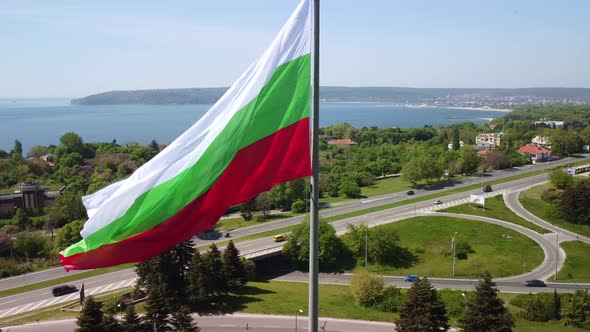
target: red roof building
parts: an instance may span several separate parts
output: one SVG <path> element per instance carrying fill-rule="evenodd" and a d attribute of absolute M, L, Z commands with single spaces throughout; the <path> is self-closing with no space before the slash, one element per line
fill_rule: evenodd
<path fill-rule="evenodd" d="M 357 145 L 358 143 L 349 139 L 334 139 L 336 140 L 331 140 L 327 142 L 330 145 L 349 145 L 349 146 L 353 145 Z"/>
<path fill-rule="evenodd" d="M 492 152 L 489 150 L 480 150 L 476 152 L 478 153 L 477 154 L 481 156 L 486 156 L 490 154 Z"/>
<path fill-rule="evenodd" d="M 545 161 L 550 159 L 551 157 L 552 152 L 551 151 L 540 146 L 535 144 L 529 143 L 519 149 L 518 152 L 522 154 L 527 153 L 529 154 L 532 162 L 535 163 L 541 161 Z"/>

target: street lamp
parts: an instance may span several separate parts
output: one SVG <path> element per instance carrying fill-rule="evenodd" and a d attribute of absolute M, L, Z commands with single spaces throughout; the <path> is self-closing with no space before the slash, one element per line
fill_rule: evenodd
<path fill-rule="evenodd" d="M 452 239 L 452 273 L 453 277 L 455 277 L 455 273 L 456 255 L 456 238 L 457 232 L 454 232 Z"/>
<path fill-rule="evenodd" d="M 298 309 L 295 313 L 295 331 L 297 332 L 298 328 L 297 321 L 298 314 L 302 314 L 304 311 L 302 309 Z"/>

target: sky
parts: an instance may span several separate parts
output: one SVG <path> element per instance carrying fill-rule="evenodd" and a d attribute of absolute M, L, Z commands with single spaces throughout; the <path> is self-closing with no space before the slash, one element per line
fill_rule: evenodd
<path fill-rule="evenodd" d="M 299 2 L 295 0 L 177 0 L 173 1 L 127 0 L 80 1 L 76 0 L 2 0 L 0 4 L 0 98 L 51 97 L 75 98 L 106 91 L 119 90 L 229 86 L 265 49 Z M 587 22 L 590 1 L 498 0 L 491 1 L 427 0 L 406 1 L 390 0 L 321 0 L 320 79 L 322 85 L 356 86 L 453 87 L 477 88 L 484 87 L 510 88 L 521 87 L 590 87 L 590 26 Z"/>

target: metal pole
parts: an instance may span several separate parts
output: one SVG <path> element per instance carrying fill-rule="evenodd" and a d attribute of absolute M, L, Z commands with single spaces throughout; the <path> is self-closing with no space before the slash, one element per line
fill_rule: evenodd
<path fill-rule="evenodd" d="M 368 267 L 368 232 L 368 227 L 365 225 L 366 226 L 365 231 L 365 271 L 367 271 Z"/>
<path fill-rule="evenodd" d="M 451 244 L 453 248 L 453 277 L 455 277 L 455 237 L 457 236 L 457 232 L 456 231 L 454 235 L 453 233 L 453 239 L 451 243 Z"/>
<path fill-rule="evenodd" d="M 297 321 L 297 311 L 295 314 L 295 332 L 299 331 L 298 330 Z"/>
<path fill-rule="evenodd" d="M 310 245 L 309 268 L 309 313 L 308 332 L 318 332 L 318 316 L 319 310 L 318 291 L 319 285 L 318 275 L 319 265 L 318 261 L 319 243 L 318 237 L 319 213 L 319 188 L 318 184 L 319 176 L 319 151 L 318 147 L 319 129 L 319 41 L 319 20 L 320 0 L 312 0 L 312 11 L 313 15 L 312 38 L 311 89 L 311 119 L 312 123 L 311 136 L 311 157 L 312 171 L 311 184 L 310 229 Z"/>
<path fill-rule="evenodd" d="M 557 280 L 558 266 L 559 243 L 558 239 L 559 235 L 556 231 L 556 251 L 555 268 L 555 278 L 553 279 Z"/>

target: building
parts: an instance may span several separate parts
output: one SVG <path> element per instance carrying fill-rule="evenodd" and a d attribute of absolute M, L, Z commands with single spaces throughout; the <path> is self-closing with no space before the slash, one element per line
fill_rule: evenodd
<path fill-rule="evenodd" d="M 358 143 L 349 139 L 335 139 L 327 142 L 327 144 L 332 145 L 349 145 L 347 146 L 357 145 Z"/>
<path fill-rule="evenodd" d="M 481 133 L 476 136 L 476 140 L 475 141 L 477 146 L 482 146 L 488 148 L 494 148 L 500 145 L 503 134 L 501 133 Z"/>
<path fill-rule="evenodd" d="M 448 145 L 448 150 L 452 150 L 453 149 L 453 145 L 454 144 L 450 143 Z M 460 140 L 459 142 L 460 148 L 464 147 L 464 142 Z"/>
<path fill-rule="evenodd" d="M 552 152 L 551 151 L 533 143 L 529 143 L 519 149 L 518 152 L 522 154 L 529 153 L 531 162 L 534 163 L 546 161 L 551 159 Z"/>
<path fill-rule="evenodd" d="M 25 209 L 36 213 L 52 203 L 56 198 L 62 194 L 66 187 L 56 191 L 51 191 L 41 188 L 39 183 L 33 182 L 27 182 L 25 183 L 20 183 L 13 193 L 11 194 L 0 195 L 0 216 L 11 217 L 16 213 L 16 209 Z"/>
<path fill-rule="evenodd" d="M 535 136 L 531 141 L 531 143 L 539 145 L 546 146 L 550 147 L 550 138 L 547 136 Z"/>
<path fill-rule="evenodd" d="M 553 129 L 561 129 L 565 127 L 565 122 L 561 121 L 535 121 L 534 124 L 537 125 L 541 125 L 543 124 Z"/>

